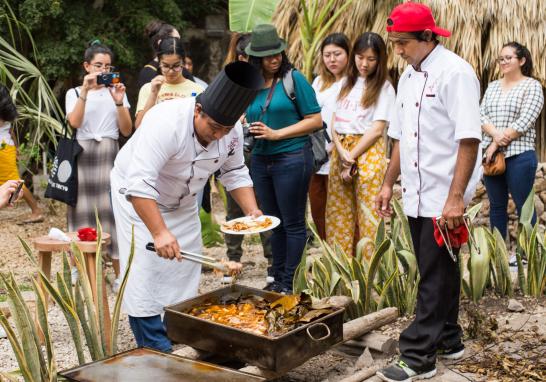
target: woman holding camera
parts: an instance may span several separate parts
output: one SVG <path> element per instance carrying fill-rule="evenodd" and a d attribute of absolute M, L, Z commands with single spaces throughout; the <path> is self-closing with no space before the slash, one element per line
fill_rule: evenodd
<path fill-rule="evenodd" d="M 139 127 L 145 114 L 155 105 L 166 100 L 194 96 L 200 94 L 204 89 L 183 75 L 185 52 L 181 40 L 174 37 L 169 37 L 162 40 L 159 45 L 158 50 L 159 69 L 161 74 L 157 75 L 148 83 L 144 84 L 140 90 L 138 99 L 135 124 L 136 129 Z"/>
<path fill-rule="evenodd" d="M 111 244 L 108 249 L 113 261 L 116 278 L 119 277 L 119 262 L 118 258 L 115 227 L 110 195 L 110 174 L 118 149 L 118 139 L 120 132 L 124 136 L 130 136 L 132 129 L 132 123 L 129 112 L 129 105 L 123 83 L 114 81 L 119 80 L 119 74 L 111 73 L 112 69 L 113 52 L 107 47 L 95 39 L 85 51 L 83 65 L 85 72 L 82 85 L 76 88 L 69 89 L 66 95 L 66 110 L 68 123 L 76 130 L 76 137 L 83 150 L 78 159 L 78 201 L 75 207 L 68 206 L 68 227 L 71 232 L 83 227 L 96 225 L 95 212 L 96 208 L 104 231 L 111 234 Z"/>
<path fill-rule="evenodd" d="M 274 229 L 271 239 L 273 258 L 273 276 L 275 281 L 267 286 L 266 289 L 291 294 L 294 272 L 300 261 L 306 242 L 306 226 L 305 215 L 307 195 L 313 164 L 313 156 L 308 135 L 323 126 L 320 110 L 314 91 L 302 74 L 293 70 L 285 52 L 286 42 L 279 38 L 274 25 L 257 25 L 252 32 L 250 44 L 244 50 L 249 56 L 249 63 L 261 70 L 266 84 L 247 109 L 246 120 L 250 123 L 249 132 L 256 141 L 252 150 L 251 173 L 257 195 L 264 214 L 276 216 L 281 219 L 281 225 Z M 295 99 L 289 98 L 283 86 L 284 76 L 292 76 L 295 94 Z M 248 138 L 244 145 L 249 149 L 249 144 Z"/>

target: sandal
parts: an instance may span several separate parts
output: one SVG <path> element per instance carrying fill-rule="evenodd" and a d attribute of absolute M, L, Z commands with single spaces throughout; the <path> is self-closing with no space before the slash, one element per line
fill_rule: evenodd
<path fill-rule="evenodd" d="M 31 217 L 29 218 L 24 220 L 17 223 L 19 225 L 31 224 L 36 223 L 40 223 L 44 221 L 44 217 L 41 215 L 37 215 L 39 216 Z"/>

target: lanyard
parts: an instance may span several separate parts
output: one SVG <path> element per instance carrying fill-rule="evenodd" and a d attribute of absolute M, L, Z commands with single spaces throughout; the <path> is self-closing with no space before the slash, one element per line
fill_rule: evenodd
<path fill-rule="evenodd" d="M 262 121 L 263 118 L 271 102 L 275 87 L 277 83 L 277 79 L 276 76 L 273 80 L 272 84 L 268 93 L 268 95 L 265 103 L 263 107 L 262 105 L 262 110 L 258 119 L 258 121 Z"/>

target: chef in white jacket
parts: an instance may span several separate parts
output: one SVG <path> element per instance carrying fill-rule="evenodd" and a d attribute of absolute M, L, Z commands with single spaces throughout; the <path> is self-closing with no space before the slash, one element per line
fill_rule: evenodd
<path fill-rule="evenodd" d="M 244 163 L 242 129 L 237 121 L 263 85 L 263 79 L 259 72 L 246 62 L 236 62 L 225 67 L 206 90 L 197 97 L 170 100 L 154 106 L 145 116 L 139 129 L 118 154 L 111 175 L 112 199 L 117 229 L 121 268 L 126 269 L 134 224 L 135 253 L 123 299 L 123 309 L 129 316 L 130 324 L 138 345 L 171 352 L 171 345 L 162 322 L 162 314 L 165 306 L 193 297 L 197 294 L 201 270 L 200 265 L 180 258 L 180 250 L 201 253 L 202 245 L 196 195 L 203 187 L 209 176 L 219 170 L 219 179 L 248 216 L 260 216 L 248 171 Z M 145 249 L 147 242 L 154 242 L 157 254 Z"/>

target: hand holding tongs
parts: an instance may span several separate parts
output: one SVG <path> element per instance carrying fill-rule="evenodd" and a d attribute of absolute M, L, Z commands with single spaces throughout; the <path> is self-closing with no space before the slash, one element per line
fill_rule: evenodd
<path fill-rule="evenodd" d="M 441 235 L 447 250 L 450 256 L 454 262 L 457 262 L 457 257 L 454 252 L 452 244 L 450 239 L 449 230 L 445 224 L 442 228 L 440 224 L 441 216 L 435 218 L 435 223 L 437 226 L 438 230 Z M 480 254 L 480 249 L 475 242 L 470 228 L 471 224 L 471 220 L 466 212 L 463 216 L 463 223 L 468 232 L 468 243 L 469 247 L 473 247 L 475 249 L 476 253 Z"/>
<path fill-rule="evenodd" d="M 220 263 L 216 259 L 207 256 L 189 252 L 185 251 L 180 251 L 181 257 L 184 259 L 204 265 L 220 271 L 224 273 L 228 273 L 229 271 L 225 265 Z M 146 245 L 146 249 L 150 251 L 156 252 L 155 248 L 154 243 L 150 242 Z"/>

